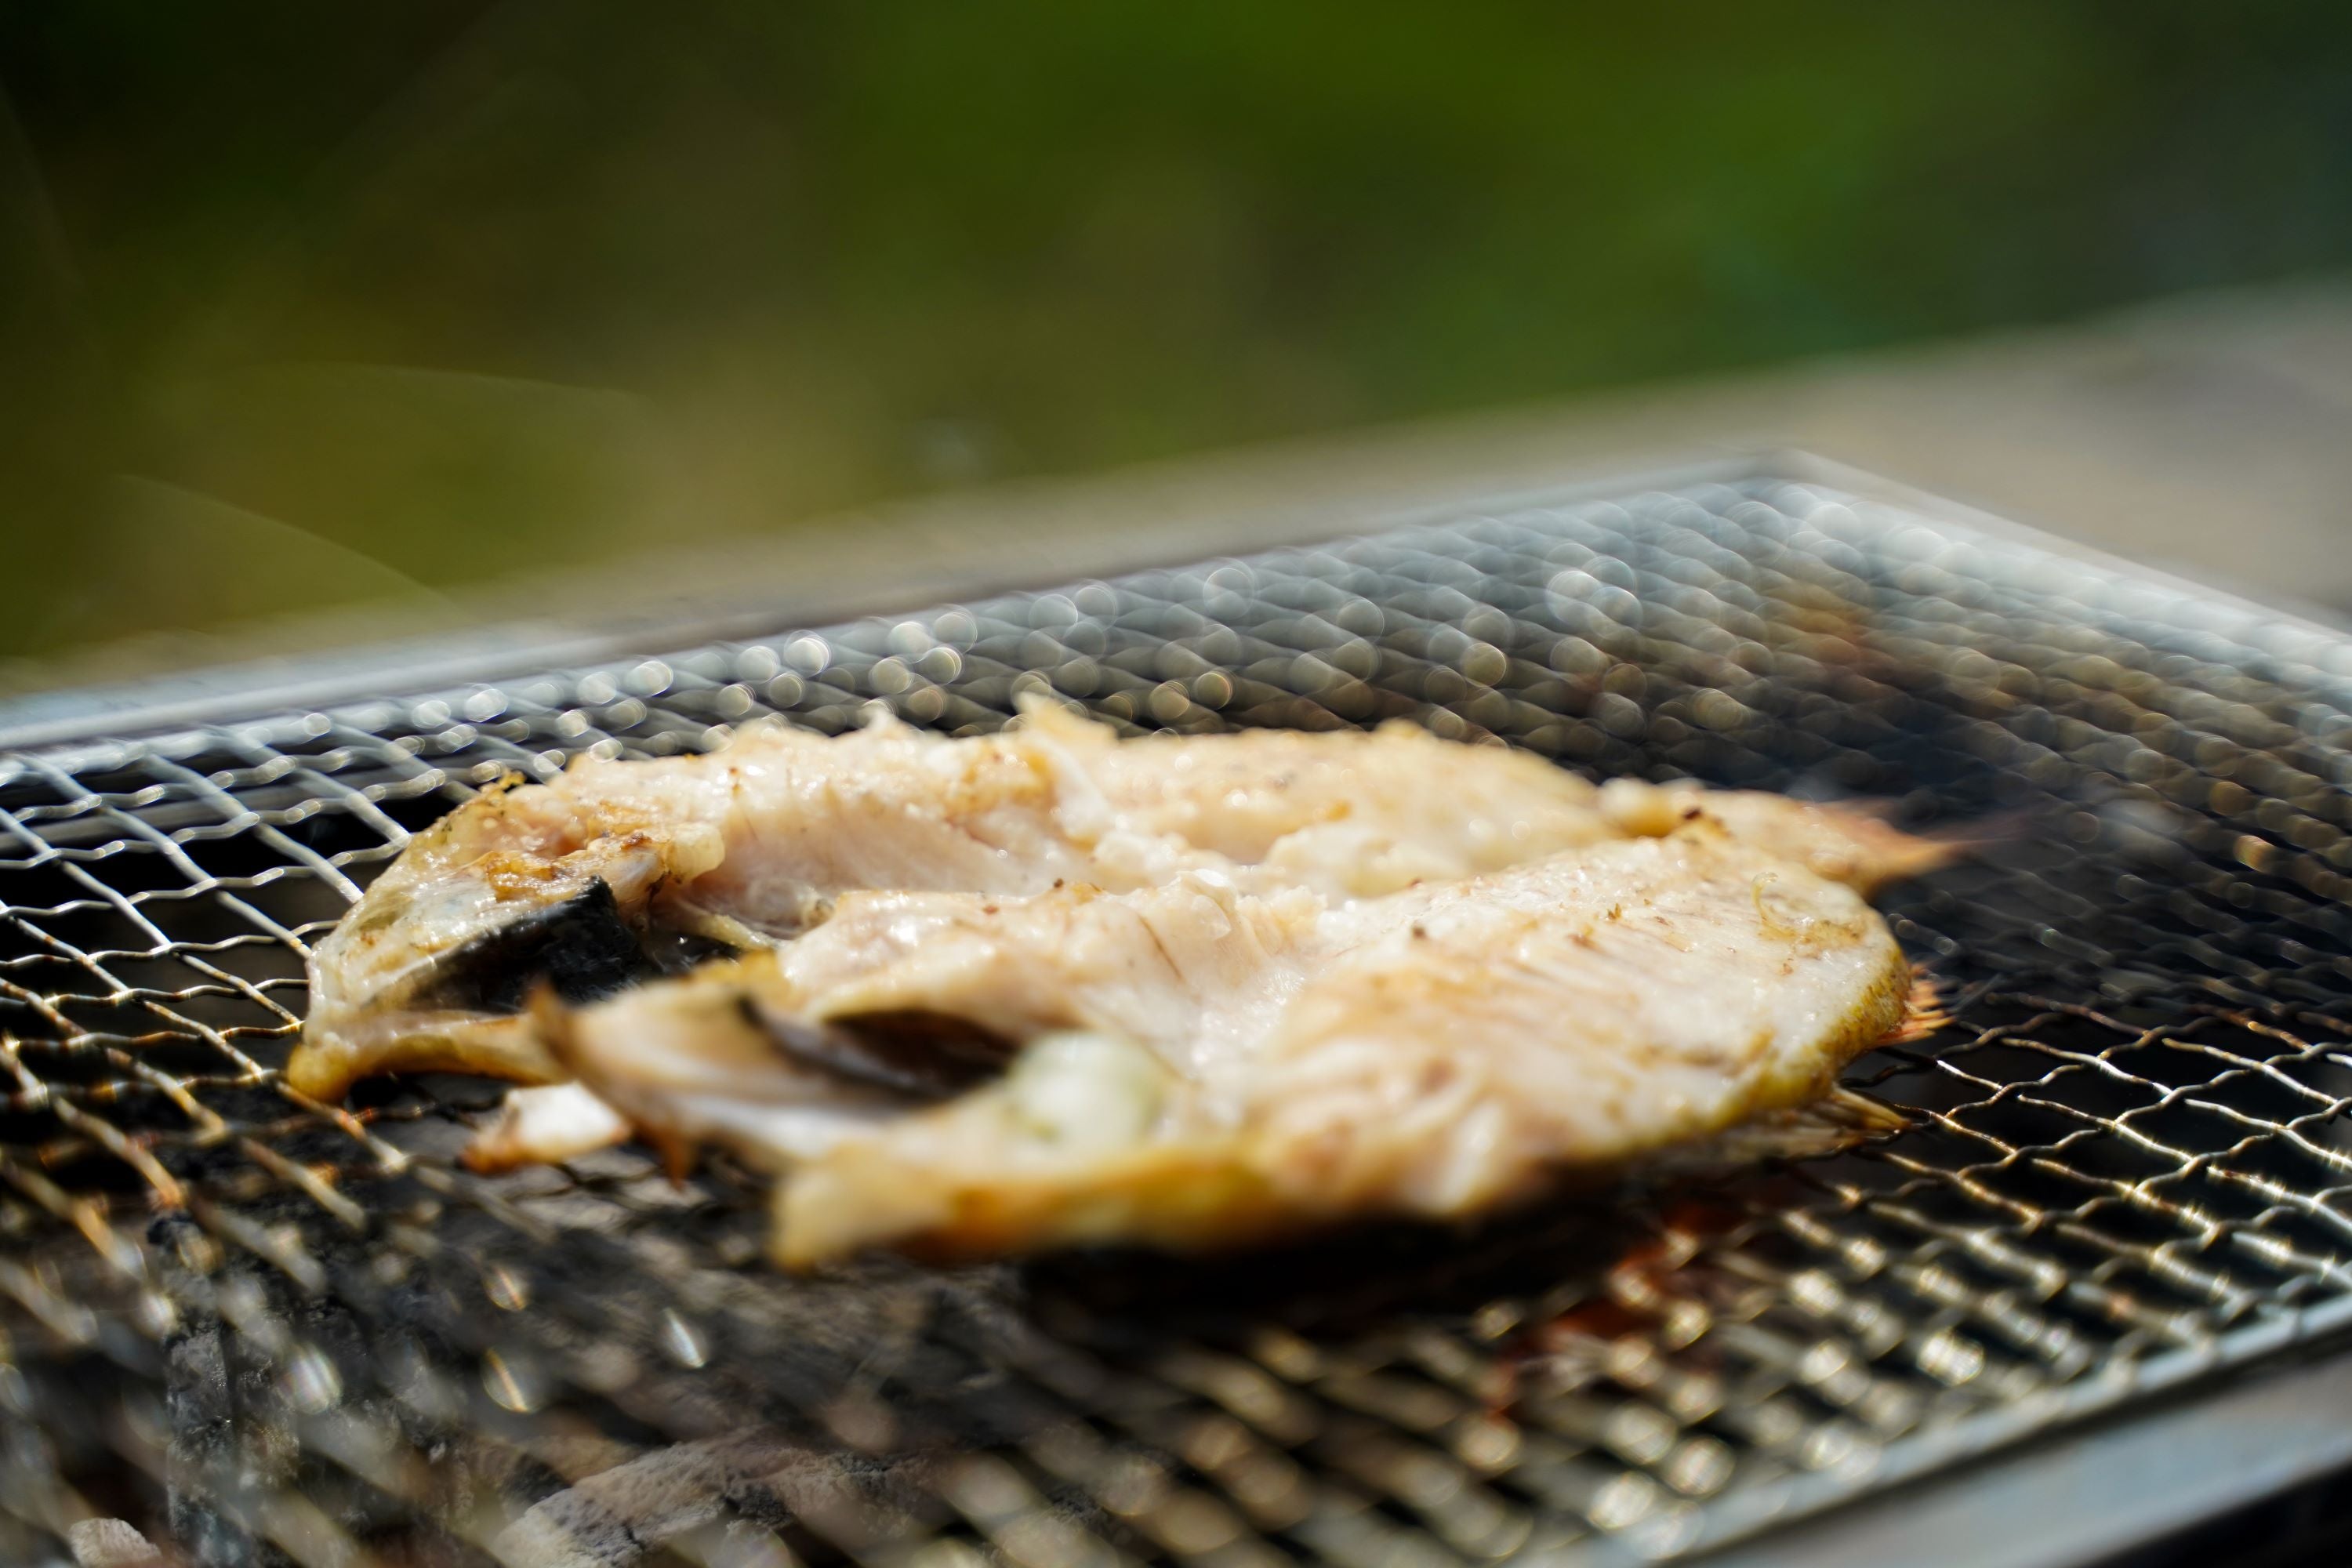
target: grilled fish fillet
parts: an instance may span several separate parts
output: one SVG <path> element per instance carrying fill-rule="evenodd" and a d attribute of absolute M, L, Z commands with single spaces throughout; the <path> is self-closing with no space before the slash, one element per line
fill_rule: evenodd
<path fill-rule="evenodd" d="M 1120 893 L 1166 885 L 1185 874 L 1220 874 L 1246 893 L 1303 889 L 1338 902 L 1517 866 L 1588 845 L 1666 832 L 1698 813 L 1825 875 L 1862 888 L 1915 869 L 1944 852 L 1857 812 L 1754 795 L 1612 782 L 1604 791 L 1524 752 L 1445 742 L 1401 722 L 1369 732 L 1263 731 L 1120 741 L 1108 728 L 1046 707 L 999 735 L 951 741 L 887 721 L 831 740 L 779 725 L 751 726 L 711 754 L 645 761 L 577 763 L 551 784 L 492 789 L 416 837 L 310 958 L 311 1009 L 287 1077 L 296 1090 L 332 1100 L 362 1075 L 395 1070 L 461 1070 L 545 1084 L 563 1077 L 521 1005 L 539 985 L 581 1004 L 726 953 L 759 952 L 821 927 L 845 895 L 876 889 L 1025 896 L 1078 884 Z"/>
<path fill-rule="evenodd" d="M 555 1071 L 516 1014 L 524 992 L 542 979 L 574 1001 L 600 995 L 721 949 L 757 950 L 818 923 L 842 892 L 876 888 L 1031 893 L 1067 881 L 1120 889 L 1155 885 L 1189 868 L 1226 867 L 1258 885 L 1312 885 L 1344 896 L 1491 868 L 1616 834 L 1586 782 L 1520 752 L 1446 744 L 1409 725 L 1330 734 L 1277 732 L 1117 742 L 1108 729 L 1049 710 L 1003 735 L 949 741 L 888 721 L 834 740 L 777 725 L 753 727 L 708 756 L 577 763 L 554 783 L 488 792 L 417 837 L 313 955 L 311 1014 L 288 1076 L 299 1091 L 331 1099 L 369 1071 L 445 1068 L 546 1082 Z"/>
<path fill-rule="evenodd" d="M 1613 843 L 1349 903 L 1307 888 L 1255 891 L 1213 870 L 1123 893 L 1072 886 L 1021 897 L 917 891 L 843 896 L 830 921 L 782 949 L 579 1010 L 550 1007 L 541 1030 L 565 1068 L 676 1156 L 715 1141 L 781 1173 L 776 1256 L 799 1268 L 879 1244 L 935 1255 L 997 1254 L 1113 1239 L 1185 1247 L 1241 1241 L 1365 1215 L 1464 1216 L 1539 1190 L 1567 1172 L 1601 1170 L 1824 1092 L 1843 1063 L 1900 1025 L 1912 977 L 1891 932 L 1853 890 L 1699 818 L 1661 837 Z M 1013 1055 L 1010 1071 L 930 1109 L 915 1109 L 925 1039 L 957 1039 L 969 1058 Z"/>

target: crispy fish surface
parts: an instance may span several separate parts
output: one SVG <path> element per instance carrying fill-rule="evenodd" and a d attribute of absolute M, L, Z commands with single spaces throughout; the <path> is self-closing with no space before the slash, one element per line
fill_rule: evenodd
<path fill-rule="evenodd" d="M 551 784 L 495 787 L 417 836 L 311 956 L 310 1016 L 287 1073 L 296 1090 L 332 1100 L 365 1074 L 404 1070 L 465 1070 L 543 1085 L 564 1077 L 522 1005 L 541 987 L 582 1005 L 721 955 L 768 951 L 824 925 L 844 897 L 873 889 L 1033 896 L 1066 885 L 1129 892 L 1213 873 L 1247 892 L 1304 889 L 1336 903 L 1507 868 L 1601 842 L 1664 833 L 1699 813 L 1830 877 L 1866 888 L 1940 852 L 1856 812 L 1760 795 L 1613 782 L 1605 791 L 1525 752 L 1443 742 L 1408 724 L 1322 733 L 1270 731 L 1129 740 L 1058 709 L 1039 708 L 1001 734 L 956 741 L 886 721 L 833 739 L 775 724 L 750 726 L 716 752 L 664 760 L 578 762 Z"/>
<path fill-rule="evenodd" d="M 1342 897 L 1485 869 L 1618 834 L 1585 781 L 1520 752 L 1448 744 L 1406 724 L 1321 735 L 1274 731 L 1119 742 L 1107 728 L 1048 709 L 1000 735 L 950 741 L 887 721 L 835 739 L 776 725 L 751 726 L 717 752 L 666 760 L 577 763 L 552 784 L 491 790 L 416 837 L 312 956 L 312 1008 L 288 1078 L 302 1092 L 334 1099 L 367 1072 L 446 1068 L 545 1083 L 558 1075 L 518 1011 L 524 994 L 543 982 L 569 1001 L 588 1001 L 718 952 L 762 949 L 821 922 L 842 893 L 871 888 L 1031 894 L 1067 881 L 1123 889 L 1157 885 L 1191 868 L 1223 868 L 1255 884 L 1318 886 Z"/>
<path fill-rule="evenodd" d="M 1901 1024 L 1913 976 L 1889 930 L 1853 889 L 1701 816 L 1655 837 L 1603 843 L 1504 868 L 1348 901 L 1314 888 L 1249 889 L 1217 868 L 1123 892 L 1074 885 L 1022 895 L 910 891 L 842 896 L 830 921 L 773 951 L 583 1008 L 544 1007 L 541 1033 L 562 1065 L 677 1159 L 716 1142 L 781 1173 L 775 1255 L 798 1268 L 879 1245 L 937 1256 L 995 1255 L 1111 1240 L 1189 1248 L 1248 1241 L 1365 1216 L 1465 1216 L 1538 1192 L 1570 1173 L 1604 1171 L 1824 1093 L 1843 1064 Z"/>

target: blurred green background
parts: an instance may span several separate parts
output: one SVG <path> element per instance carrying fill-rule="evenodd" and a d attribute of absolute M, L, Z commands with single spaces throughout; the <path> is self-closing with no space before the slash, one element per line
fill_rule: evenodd
<path fill-rule="evenodd" d="M 21 655 L 793 528 L 881 499 L 2063 316 L 2190 287 L 2338 268 L 2352 259 L 2352 6 L 2147 3 L 1612 7 L 1477 3 L 1109 5 L 463 0 L 351 5 L 26 1 L 0 10 L 0 656 Z"/>

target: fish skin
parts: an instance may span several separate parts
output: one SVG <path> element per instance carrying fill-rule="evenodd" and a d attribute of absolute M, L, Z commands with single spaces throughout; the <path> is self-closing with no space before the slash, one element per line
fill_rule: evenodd
<path fill-rule="evenodd" d="M 775 1255 L 798 1269 L 877 1245 L 933 1256 L 988 1256 L 1111 1240 L 1181 1247 L 1231 1245 L 1370 1215 L 1457 1218 L 1529 1196 L 1571 1173 L 1603 1171 L 1822 1094 L 1843 1065 L 1901 1023 L 1913 976 L 1887 927 L 1853 891 L 1698 819 L 1664 837 L 1612 842 L 1491 873 L 1343 903 L 1306 889 L 1260 895 L 1209 875 L 1123 894 L 1067 888 L 1026 899 L 937 893 L 845 898 L 832 922 L 758 962 L 647 986 L 605 1005 L 565 1010 L 556 1054 L 587 1083 L 667 1144 L 714 1138 L 782 1175 Z M 803 1083 L 740 1035 L 721 1073 L 737 1098 L 723 1123 L 677 1116 L 654 1085 L 709 1047 L 709 1018 L 740 1013 L 747 996 L 772 1011 L 841 1026 L 877 1007 L 937 1010 L 1034 1043 L 1003 1080 L 929 1110 L 904 1108 L 812 1144 Z M 772 1135 L 750 1102 L 790 1109 L 786 1132 Z"/>
<path fill-rule="evenodd" d="M 309 958 L 310 1003 L 303 1037 L 287 1067 L 287 1081 L 296 1091 L 324 1100 L 339 1100 L 356 1078 L 376 1071 L 457 1069 L 533 1083 L 550 1081 L 557 1072 L 523 1019 L 436 1000 L 449 985 L 453 959 L 515 925 L 585 899 L 611 899 L 616 919 L 637 926 L 656 889 L 715 863 L 715 845 L 707 830 L 666 828 L 609 809 L 580 813 L 541 785 L 488 792 L 418 835 Z"/>
<path fill-rule="evenodd" d="M 623 940 L 604 955 L 614 988 L 667 963 L 656 951 L 676 934 L 738 950 L 769 947 L 824 923 L 839 898 L 871 889 L 1037 894 L 1063 882 L 1125 891 L 1219 870 L 1248 890 L 1304 887 L 1343 900 L 1496 869 L 1624 836 L 1668 831 L 1694 808 L 1716 812 L 1742 830 L 1805 837 L 1793 852 L 1864 886 L 1918 868 L 1943 852 L 1854 812 L 1759 795 L 1593 785 L 1527 752 L 1444 742 L 1401 721 L 1369 731 L 1262 731 L 1127 739 L 1061 709 L 1033 706 L 1009 731 L 951 741 L 887 721 L 835 739 L 773 723 L 751 725 L 710 754 L 623 762 L 583 758 L 547 785 L 508 780 L 417 836 L 310 957 L 311 1012 L 287 1070 L 292 1089 L 330 1102 L 370 1072 L 452 1069 L 544 1084 L 562 1075 L 528 1016 L 448 1001 L 468 990 L 520 995 L 541 972 L 485 973 L 515 926 L 605 897 Z"/>

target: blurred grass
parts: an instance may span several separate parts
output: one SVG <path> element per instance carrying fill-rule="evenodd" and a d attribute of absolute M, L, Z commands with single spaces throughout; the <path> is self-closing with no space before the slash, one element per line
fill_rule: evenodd
<path fill-rule="evenodd" d="M 521 571 L 787 528 L 875 499 L 2057 317 L 2192 286 L 2280 276 L 2352 261 L 2352 12 L 2339 5 L 1998 3 L 1967 6 L 1591 7 L 1500 4 L 1094 6 L 420 0 L 374 8 L 88 0 L 0 11 L 0 654 L 42 653 L 158 628 L 220 626 L 285 605 L 411 595 Z"/>

